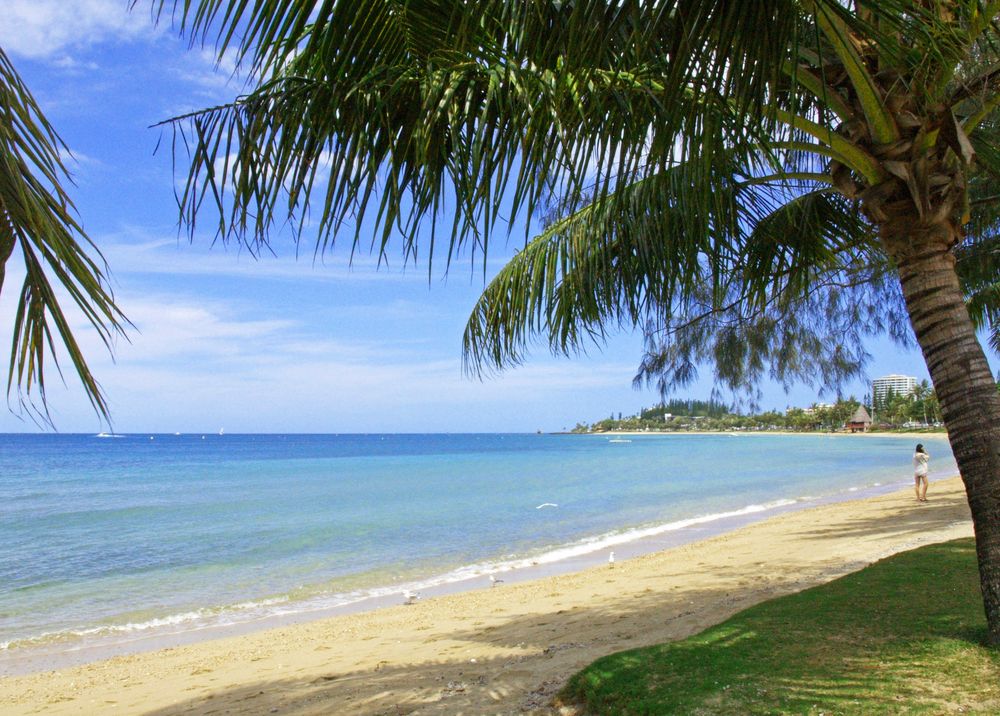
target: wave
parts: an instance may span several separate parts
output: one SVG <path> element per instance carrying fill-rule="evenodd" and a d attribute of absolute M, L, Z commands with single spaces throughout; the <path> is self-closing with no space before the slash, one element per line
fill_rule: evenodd
<path fill-rule="evenodd" d="M 636 541 L 689 527 L 766 512 L 802 503 L 800 499 L 779 499 L 762 504 L 752 504 L 739 509 L 703 515 L 651 526 L 634 528 L 587 537 L 568 544 L 548 548 L 526 555 L 511 555 L 499 560 L 485 560 L 462 566 L 441 574 L 404 583 L 310 597 L 301 601 L 290 601 L 274 612 L 278 615 L 325 610 L 409 592 L 414 592 L 477 579 L 485 579 L 491 574 L 553 564 L 601 551 L 611 547 Z"/>
<path fill-rule="evenodd" d="M 289 597 L 284 595 L 255 601 L 247 601 L 220 607 L 208 607 L 136 622 L 128 622 L 121 624 L 108 624 L 90 627 L 79 627 L 42 633 L 36 636 L 17 638 L 0 642 L 0 651 L 17 649 L 26 647 L 76 641 L 94 637 L 110 637 L 122 635 L 136 635 L 175 626 L 186 626 L 196 628 L 225 625 L 236 621 L 228 621 L 226 617 L 229 613 L 250 612 L 258 612 L 288 601 Z"/>
<path fill-rule="evenodd" d="M 800 503 L 795 499 L 780 499 L 764 504 L 753 504 L 739 509 L 708 514 L 647 527 L 641 527 L 589 537 L 572 544 L 557 547 L 533 557 L 496 564 L 493 568 L 499 571 L 507 571 L 527 566 L 550 564 L 599 551 L 615 546 L 703 524 L 764 512 Z"/>
<path fill-rule="evenodd" d="M 425 578 L 346 591 L 338 591 L 336 582 L 299 587 L 283 594 L 225 605 L 200 608 L 142 620 L 50 631 L 39 635 L 0 641 L 0 652 L 29 647 L 64 644 L 67 651 L 74 650 L 73 643 L 91 640 L 129 641 L 153 634 L 179 633 L 246 623 L 276 617 L 285 617 L 337 610 L 368 602 L 371 608 L 397 603 L 386 599 L 407 592 L 417 592 L 481 579 L 485 588 L 488 575 L 553 564 L 607 550 L 613 547 L 693 527 L 765 513 L 796 505 L 805 506 L 828 498 L 837 499 L 837 494 L 824 497 L 804 496 L 793 499 L 785 498 L 653 525 L 632 528 L 586 537 L 571 543 L 543 548 L 528 554 L 510 555 L 494 560 L 483 560 Z M 885 488 L 885 482 L 875 482 L 864 487 L 848 487 L 839 494 L 857 498 L 859 491 Z"/>

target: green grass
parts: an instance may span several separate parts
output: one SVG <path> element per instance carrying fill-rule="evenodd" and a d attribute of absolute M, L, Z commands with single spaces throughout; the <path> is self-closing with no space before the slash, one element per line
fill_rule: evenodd
<path fill-rule="evenodd" d="M 1000 651 L 985 647 L 986 633 L 973 540 L 965 539 L 905 552 L 825 585 L 757 605 L 687 640 L 614 654 L 597 661 L 573 677 L 560 696 L 563 702 L 582 704 L 590 714 L 910 714 L 979 713 L 1000 714 Z"/>

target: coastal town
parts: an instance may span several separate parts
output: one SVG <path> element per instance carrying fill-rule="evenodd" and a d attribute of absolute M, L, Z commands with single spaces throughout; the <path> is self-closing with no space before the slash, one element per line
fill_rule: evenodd
<path fill-rule="evenodd" d="M 571 433 L 629 432 L 726 431 L 856 432 L 885 431 L 912 431 L 944 432 L 938 399 L 928 381 L 905 375 L 892 374 L 872 380 L 869 393 L 861 400 L 853 396 L 838 399 L 834 402 L 817 402 L 805 407 L 788 406 L 783 412 L 776 409 L 759 412 L 744 410 L 717 400 L 673 399 L 648 408 L 643 408 L 631 415 L 615 414 L 590 424 L 578 422 Z"/>

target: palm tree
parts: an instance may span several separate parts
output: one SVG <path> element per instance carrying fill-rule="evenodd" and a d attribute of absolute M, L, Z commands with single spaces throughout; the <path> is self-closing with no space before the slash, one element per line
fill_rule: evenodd
<path fill-rule="evenodd" d="M 14 322 L 14 334 L 8 376 L 8 400 L 16 389 L 19 407 L 31 417 L 50 422 L 45 396 L 45 359 L 48 354 L 59 369 L 55 341 L 60 341 L 94 409 L 105 419 L 109 419 L 106 401 L 73 335 L 70 323 L 60 304 L 57 285 L 80 310 L 109 349 L 116 334 L 122 334 L 127 321 L 116 306 L 106 280 L 103 259 L 75 218 L 73 205 L 62 185 L 70 180 L 60 153 L 66 148 L 44 116 L 4 52 L 0 48 L 0 288 L 2 292 L 8 262 L 21 255 L 25 272 Z M 88 256 L 88 250 L 97 256 L 97 260 Z"/>
<path fill-rule="evenodd" d="M 921 408 L 923 419 L 923 425 L 928 425 L 927 408 L 928 401 L 932 392 L 932 388 L 927 380 L 922 380 L 917 383 L 912 392 L 912 396 L 915 401 L 919 402 Z"/>
<path fill-rule="evenodd" d="M 220 235 L 258 246 L 279 220 L 316 228 L 319 251 L 353 221 L 353 244 L 384 253 L 398 235 L 409 258 L 421 247 L 449 262 L 461 247 L 484 253 L 506 214 L 545 220 L 542 228 L 487 287 L 467 326 L 464 351 L 474 372 L 516 364 L 534 339 L 571 354 L 618 326 L 643 328 L 648 346 L 638 377 L 666 389 L 691 379 L 700 361 L 713 362 L 719 382 L 745 390 L 766 374 L 786 382 L 818 375 L 833 386 L 861 370 L 865 337 L 882 331 L 919 344 L 934 383 L 973 514 L 985 608 L 992 642 L 1000 644 L 1000 400 L 962 290 L 983 298 L 969 308 L 988 325 L 994 316 L 995 260 L 997 200 L 985 188 L 1000 175 L 998 33 L 1000 2 L 980 0 L 766 0 L 740 3 L 703 0 L 504 2 L 498 0 L 326 1 L 319 3 L 159 2 L 194 39 L 214 39 L 219 52 L 236 51 L 255 85 L 235 102 L 174 119 L 178 148 L 190 150 L 189 181 L 178 199 L 188 225 L 209 212 Z M 318 224 L 301 220 L 318 205 Z"/>

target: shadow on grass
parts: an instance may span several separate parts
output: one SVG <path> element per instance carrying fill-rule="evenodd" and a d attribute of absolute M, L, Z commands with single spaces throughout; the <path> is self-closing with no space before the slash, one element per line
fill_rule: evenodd
<path fill-rule="evenodd" d="M 855 714 L 971 712 L 1000 714 L 1000 651 L 985 648 L 986 626 L 983 616 L 973 540 L 965 539 L 903 553 L 835 581 L 752 607 L 723 623 L 683 641 L 612 655 L 597 661 L 570 681 L 565 698 L 584 701 L 591 712 L 623 714 L 693 713 L 733 714 L 834 712 Z"/>

